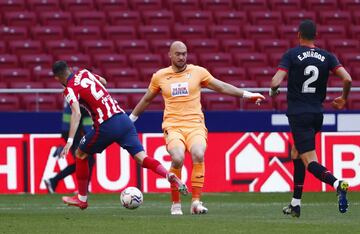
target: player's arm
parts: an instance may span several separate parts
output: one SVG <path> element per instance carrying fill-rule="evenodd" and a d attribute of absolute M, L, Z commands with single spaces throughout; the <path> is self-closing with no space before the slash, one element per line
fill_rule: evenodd
<path fill-rule="evenodd" d="M 287 73 L 285 70 L 279 69 L 273 77 L 271 82 L 271 86 L 269 92 L 269 96 L 273 97 L 279 94 L 279 90 L 278 89 L 281 83 L 285 77 L 286 77 Z"/>
<path fill-rule="evenodd" d="M 72 112 L 70 122 L 70 128 L 67 142 L 63 150 L 60 155 L 60 157 L 65 157 L 68 153 L 73 143 L 74 137 L 75 135 L 80 122 L 81 116 L 80 106 L 78 102 L 73 102 L 71 106 L 71 110 Z"/>
<path fill-rule="evenodd" d="M 265 97 L 259 93 L 253 93 L 236 87 L 230 84 L 224 82 L 215 78 L 213 78 L 207 83 L 206 87 L 217 92 L 230 95 L 235 96 L 241 97 L 246 99 L 250 99 L 258 103 L 259 103 L 266 98 Z"/>
<path fill-rule="evenodd" d="M 335 74 L 337 76 L 341 78 L 343 82 L 343 88 L 342 95 L 339 97 L 335 98 L 333 102 L 332 101 L 332 106 L 337 109 L 343 109 L 346 103 L 348 96 L 350 92 L 352 79 L 350 75 L 346 70 L 344 67 L 340 67 L 336 69 Z"/>
<path fill-rule="evenodd" d="M 132 121 L 133 122 L 135 122 L 138 118 L 139 115 L 149 106 L 152 101 L 157 95 L 158 94 L 151 91 L 148 89 L 144 96 L 142 98 L 136 106 L 132 112 L 129 117 Z"/>

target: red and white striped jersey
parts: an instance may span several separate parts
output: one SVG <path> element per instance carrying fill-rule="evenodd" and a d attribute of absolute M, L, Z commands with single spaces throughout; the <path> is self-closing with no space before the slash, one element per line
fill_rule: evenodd
<path fill-rule="evenodd" d="M 110 95 L 106 89 L 99 80 L 99 76 L 83 68 L 68 78 L 67 85 L 64 91 L 64 95 L 66 99 L 70 106 L 75 102 L 79 102 L 79 104 L 84 106 L 90 113 L 92 117 L 95 126 L 97 126 L 117 113 L 124 112 L 119 106 L 117 102 Z"/>

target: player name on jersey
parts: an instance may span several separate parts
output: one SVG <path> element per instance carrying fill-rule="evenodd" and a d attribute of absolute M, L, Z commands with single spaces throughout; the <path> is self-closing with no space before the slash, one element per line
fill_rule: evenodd
<path fill-rule="evenodd" d="M 306 51 L 302 53 L 303 54 L 297 56 L 300 61 L 301 61 L 307 58 L 316 58 L 323 62 L 325 61 L 325 56 L 324 56 L 317 52 L 313 51 L 309 50 L 311 51 Z"/>

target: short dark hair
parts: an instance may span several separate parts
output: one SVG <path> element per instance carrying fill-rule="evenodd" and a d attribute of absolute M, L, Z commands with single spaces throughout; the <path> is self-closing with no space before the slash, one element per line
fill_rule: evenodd
<path fill-rule="evenodd" d="M 58 77 L 64 77 L 66 73 L 66 72 L 69 68 L 66 62 L 67 61 L 60 60 L 58 61 L 57 61 L 53 64 L 52 69 L 54 75 Z"/>
<path fill-rule="evenodd" d="M 314 40 L 316 36 L 316 25 L 312 20 L 306 19 L 300 23 L 298 31 L 300 32 L 301 39 L 302 38 L 308 40 Z"/>

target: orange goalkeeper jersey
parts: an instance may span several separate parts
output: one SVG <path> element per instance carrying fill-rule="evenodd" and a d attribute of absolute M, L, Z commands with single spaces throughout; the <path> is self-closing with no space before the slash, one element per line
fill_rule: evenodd
<path fill-rule="evenodd" d="M 200 100 L 201 96 L 201 88 L 209 82 L 213 77 L 205 68 L 189 64 L 185 70 L 178 73 L 174 72 L 171 66 L 159 70 L 153 74 L 149 87 L 149 90 L 154 93 L 162 92 L 162 94 L 165 104 L 165 108 L 162 127 L 164 129 L 168 127 L 175 126 L 180 127 L 178 126 L 190 127 L 199 124 L 199 123 L 204 124 L 204 116 L 201 108 L 201 104 Z"/>

